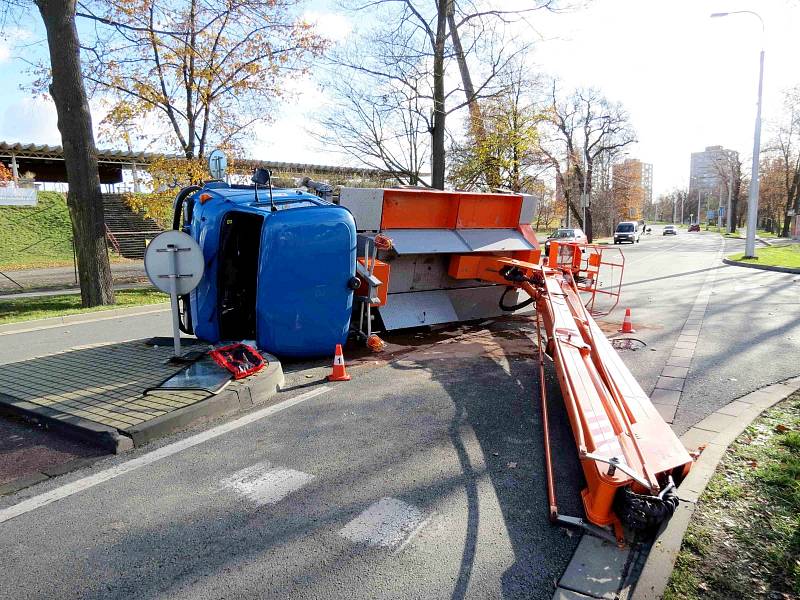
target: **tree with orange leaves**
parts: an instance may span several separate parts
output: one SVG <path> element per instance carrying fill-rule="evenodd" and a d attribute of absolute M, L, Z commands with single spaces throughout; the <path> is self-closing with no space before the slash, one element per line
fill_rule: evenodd
<path fill-rule="evenodd" d="M 0 163 L 0 182 L 5 182 L 13 180 L 13 175 L 11 170 L 6 167 L 3 163 Z"/>
<path fill-rule="evenodd" d="M 289 75 L 294 76 L 306 69 L 311 58 L 322 52 L 327 42 L 298 14 L 299 0 L 96 0 L 82 4 L 76 16 L 95 21 L 97 33 L 94 41 L 83 46 L 84 76 L 91 93 L 113 98 L 113 103 L 103 125 L 127 140 L 139 123 L 137 136 L 161 146 L 176 145 L 187 158 L 203 157 L 214 146 L 232 147 L 251 136 L 253 124 L 269 121 L 276 100 L 282 96 L 281 86 Z"/>

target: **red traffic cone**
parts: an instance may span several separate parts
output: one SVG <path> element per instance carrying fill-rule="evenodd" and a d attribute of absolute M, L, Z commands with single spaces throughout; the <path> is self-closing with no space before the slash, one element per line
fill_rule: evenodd
<path fill-rule="evenodd" d="M 332 373 L 327 377 L 328 381 L 349 381 L 351 378 L 346 371 L 342 348 L 341 344 L 337 344 L 333 364 Z"/>
<path fill-rule="evenodd" d="M 634 333 L 635 331 L 632 326 L 631 315 L 631 308 L 626 308 L 625 316 L 623 321 L 622 328 L 617 331 L 624 333 Z"/>

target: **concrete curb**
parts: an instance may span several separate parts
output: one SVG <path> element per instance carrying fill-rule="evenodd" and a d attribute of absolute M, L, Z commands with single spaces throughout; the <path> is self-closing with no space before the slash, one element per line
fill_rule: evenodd
<path fill-rule="evenodd" d="M 722 261 L 724 264 L 767 271 L 772 271 L 793 274 L 800 274 L 800 269 L 785 267 L 772 266 L 747 263 L 731 260 L 727 258 L 723 258 Z"/>
<path fill-rule="evenodd" d="M 0 414 L 13 415 L 35 423 L 41 423 L 48 429 L 70 438 L 95 446 L 116 454 L 133 448 L 133 443 L 130 437 L 123 435 L 116 429 L 72 415 L 67 417 L 62 413 L 16 398 L 0 393 Z"/>
<path fill-rule="evenodd" d="M 757 418 L 766 410 L 800 389 L 800 376 L 760 389 L 737 399 L 702 420 L 684 434 L 680 439 L 689 450 L 705 444 L 707 445 L 678 490 L 681 500 L 680 506 L 673 517 L 661 528 L 646 559 L 632 593 L 629 598 L 633 600 L 657 600 L 661 598 L 667 585 L 697 502 L 729 446 Z"/>
<path fill-rule="evenodd" d="M 232 383 L 221 393 L 201 401 L 165 414 L 124 430 L 125 434 L 130 436 L 135 447 L 140 447 L 155 440 L 190 427 L 235 414 L 265 403 L 278 392 L 285 382 L 284 375 L 281 364 L 275 356 L 264 353 L 263 357 L 269 363 L 266 369 L 243 381 Z"/>
<path fill-rule="evenodd" d="M 144 305 L 115 309 L 103 310 L 87 313 L 81 313 L 56 317 L 32 320 L 0 325 L 0 336 L 10 334 L 30 332 L 73 324 L 79 324 L 113 319 L 123 316 L 135 316 L 170 311 L 169 303 L 155 303 L 157 304 Z"/>
<path fill-rule="evenodd" d="M 185 429 L 242 412 L 266 403 L 284 386 L 285 380 L 281 364 L 275 356 L 264 353 L 263 357 L 269 362 L 267 368 L 244 381 L 232 383 L 221 393 L 196 403 L 171 412 L 121 432 L 116 429 L 73 416 L 65 419 L 63 414 L 45 410 L 41 407 L 0 393 L 0 414 L 9 414 L 44 424 L 50 429 L 68 437 L 96 446 L 116 454 L 142 446 L 158 439 Z M 46 480 L 90 465 L 103 457 L 98 456 L 77 459 L 51 466 L 0 485 L 0 496 L 8 495 Z"/>

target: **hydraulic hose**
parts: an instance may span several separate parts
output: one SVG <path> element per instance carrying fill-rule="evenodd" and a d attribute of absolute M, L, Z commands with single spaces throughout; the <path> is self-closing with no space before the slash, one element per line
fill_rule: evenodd
<path fill-rule="evenodd" d="M 521 309 L 526 307 L 530 305 L 535 302 L 535 298 L 531 297 L 517 304 L 513 305 L 506 305 L 504 302 L 505 297 L 509 292 L 518 289 L 512 286 L 508 286 L 503 293 L 499 301 L 499 306 L 501 310 L 509 312 Z"/>

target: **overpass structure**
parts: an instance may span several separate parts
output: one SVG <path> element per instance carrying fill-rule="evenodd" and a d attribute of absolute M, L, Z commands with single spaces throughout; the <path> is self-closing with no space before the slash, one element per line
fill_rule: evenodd
<path fill-rule="evenodd" d="M 48 182 L 66 182 L 66 171 L 62 147 L 27 143 L 20 143 L 0 141 L 0 162 L 6 163 L 16 177 L 29 171 L 34 173 L 37 181 Z M 379 169 L 273 161 L 265 161 L 250 158 L 236 160 L 237 164 L 249 169 L 257 167 L 269 168 L 276 176 L 293 177 L 308 176 L 332 180 L 331 183 L 339 183 L 351 178 L 363 178 L 373 180 L 379 184 L 391 178 L 390 174 Z M 130 152 L 108 149 L 97 149 L 99 175 L 101 183 L 111 185 L 123 183 L 123 170 L 129 170 L 135 173 L 137 169 L 146 168 L 155 161 L 166 158 L 180 159 L 182 156 L 143 152 Z"/>

